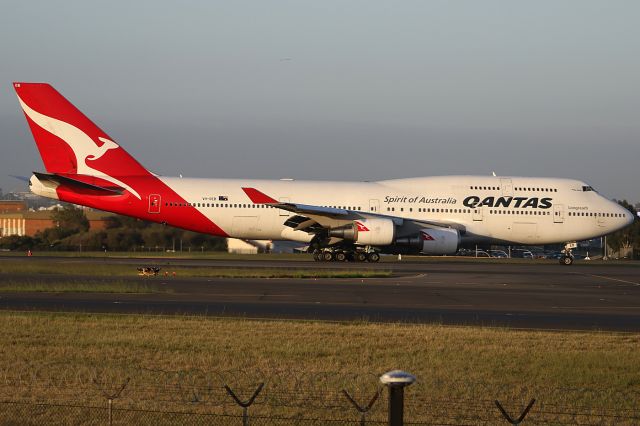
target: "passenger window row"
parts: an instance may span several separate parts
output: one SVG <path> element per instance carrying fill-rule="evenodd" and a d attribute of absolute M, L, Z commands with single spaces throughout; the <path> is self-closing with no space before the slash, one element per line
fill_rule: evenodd
<path fill-rule="evenodd" d="M 439 208 L 418 208 L 417 211 L 425 213 L 471 213 L 471 209 L 461 209 Z M 395 211 L 395 207 L 387 207 L 387 211 L 393 212 Z M 409 208 L 408 211 L 413 213 L 413 208 Z M 403 212 L 405 208 L 401 207 L 399 211 Z"/>
<path fill-rule="evenodd" d="M 527 187 L 515 187 L 514 190 L 519 191 L 526 191 L 535 192 L 533 191 L 542 192 L 557 192 L 558 190 L 554 188 Z M 470 186 L 471 191 L 472 190 L 500 190 L 500 187 L 490 186 Z"/>
<path fill-rule="evenodd" d="M 185 207 L 189 206 L 191 207 L 214 208 L 265 208 L 274 207 L 269 205 L 261 204 L 246 204 L 224 203 L 191 203 L 187 202 L 183 203 L 173 202 L 165 202 L 165 206 L 170 207 Z M 351 206 L 326 206 L 326 205 L 322 207 L 331 208 L 342 209 L 349 210 L 360 211 L 363 209 L 361 207 Z"/>
<path fill-rule="evenodd" d="M 490 215 L 491 214 L 498 214 L 498 215 L 502 214 L 511 215 L 550 215 L 550 211 L 530 210 L 489 210 Z"/>
<path fill-rule="evenodd" d="M 625 217 L 625 215 L 620 213 L 613 213 L 591 212 L 569 212 L 569 216 L 584 217 Z"/>
<path fill-rule="evenodd" d="M 349 206 L 329 206 L 325 205 L 321 207 L 329 208 L 333 208 L 346 210 L 361 211 L 362 209 L 361 207 Z"/>
<path fill-rule="evenodd" d="M 269 208 L 273 206 L 262 204 L 242 204 L 220 203 L 193 203 L 185 202 L 187 203 L 169 202 L 165 202 L 165 206 L 170 207 L 191 207 L 214 208 Z"/>
<path fill-rule="evenodd" d="M 558 190 L 554 188 L 550 188 L 528 187 L 515 187 L 514 189 L 517 191 L 521 191 L 540 192 L 558 192 Z"/>
<path fill-rule="evenodd" d="M 470 189 L 475 190 L 500 190 L 500 187 L 490 186 L 470 186 Z"/>

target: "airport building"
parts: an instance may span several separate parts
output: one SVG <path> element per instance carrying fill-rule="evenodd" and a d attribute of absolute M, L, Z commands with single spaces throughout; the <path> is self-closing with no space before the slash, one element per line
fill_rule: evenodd
<path fill-rule="evenodd" d="M 4 201 L 0 203 L 0 237 L 13 236 L 11 235 L 24 236 L 33 236 L 38 232 L 48 228 L 56 227 L 56 222 L 52 219 L 52 210 L 30 211 L 26 209 L 26 203 L 11 201 L 16 205 L 9 205 L 9 202 Z M 91 230 L 101 230 L 106 228 L 108 218 L 111 214 L 99 211 L 87 210 L 85 213 Z"/>
<path fill-rule="evenodd" d="M 0 200 L 0 214 L 9 213 L 13 213 L 20 212 L 29 210 L 25 201 L 15 200 Z"/>

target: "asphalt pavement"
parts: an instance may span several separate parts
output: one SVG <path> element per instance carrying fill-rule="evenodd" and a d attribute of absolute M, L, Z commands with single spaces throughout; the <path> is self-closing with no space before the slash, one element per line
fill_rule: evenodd
<path fill-rule="evenodd" d="M 131 259 L 108 258 L 102 259 L 58 257 L 18 258 L 0 257 L 0 281 L 30 278 L 2 272 L 3 262 L 16 261 L 75 264 L 84 263 L 132 264 L 132 276 L 117 279 L 132 282 L 152 282 L 169 291 L 160 293 L 138 294 L 88 293 L 0 293 L 0 309 L 161 314 L 187 314 L 257 318 L 276 318 L 343 321 L 354 320 L 496 326 L 522 328 L 611 330 L 620 331 L 640 331 L 640 265 L 632 264 L 577 263 L 571 267 L 552 263 L 490 263 L 481 260 L 462 262 L 446 260 L 411 260 L 373 264 L 294 262 L 283 260 Z M 328 279 L 264 279 L 169 277 L 161 276 L 149 278 L 137 277 L 135 267 L 141 265 L 159 265 L 166 271 L 176 267 L 245 268 L 346 268 L 350 269 L 363 268 L 391 270 L 394 274 L 389 278 Z M 33 274 L 33 279 L 55 281 L 58 276 Z M 64 277 L 78 280 L 98 278 L 72 274 Z"/>

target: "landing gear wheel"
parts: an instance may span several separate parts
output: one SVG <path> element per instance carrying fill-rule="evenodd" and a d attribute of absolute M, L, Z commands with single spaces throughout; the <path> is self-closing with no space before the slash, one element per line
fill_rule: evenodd
<path fill-rule="evenodd" d="M 332 261 L 334 258 L 333 253 L 328 251 L 322 253 L 322 260 L 328 262 Z"/>
<path fill-rule="evenodd" d="M 380 260 L 380 256 L 379 254 L 375 252 L 372 252 L 368 254 L 367 258 L 368 258 L 367 260 L 372 263 L 376 263 Z"/>
<path fill-rule="evenodd" d="M 354 257 L 357 262 L 364 262 L 367 260 L 367 256 L 366 253 L 361 252 L 357 252 Z"/>
<path fill-rule="evenodd" d="M 347 256 L 346 255 L 344 252 L 337 252 L 335 255 L 335 260 L 339 262 L 343 262 L 346 261 Z"/>
<path fill-rule="evenodd" d="M 561 264 L 569 266 L 570 265 L 572 265 L 573 261 L 573 257 L 569 256 L 566 256 L 562 258 L 561 257 L 560 262 Z"/>
<path fill-rule="evenodd" d="M 313 253 L 313 257 L 316 262 L 321 261 L 322 261 L 322 253 L 318 251 L 314 251 Z"/>
<path fill-rule="evenodd" d="M 570 242 L 565 244 L 564 250 L 562 252 L 563 256 L 559 259 L 560 264 L 566 265 L 568 266 L 573 264 L 574 258 L 571 250 L 577 247 L 577 243 L 573 242 Z"/>

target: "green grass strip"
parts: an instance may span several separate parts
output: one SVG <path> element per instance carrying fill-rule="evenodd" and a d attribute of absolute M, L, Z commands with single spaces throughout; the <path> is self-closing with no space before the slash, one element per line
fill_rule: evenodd
<path fill-rule="evenodd" d="M 109 282 L 79 281 L 70 281 L 50 282 L 35 280 L 12 280 L 0 280 L 0 292 L 12 293 L 35 292 L 60 293 L 74 292 L 75 293 L 142 293 L 146 294 L 153 293 L 167 293 L 172 291 L 155 284 L 117 281 Z"/>
<path fill-rule="evenodd" d="M 164 265 L 155 265 L 161 267 L 160 276 L 167 274 L 185 277 L 253 278 L 382 278 L 391 276 L 392 272 L 388 270 L 354 269 L 314 269 L 292 268 L 231 268 L 191 267 Z M 91 263 L 58 262 L 52 263 L 22 261 L 18 262 L 2 261 L 0 265 L 0 282 L 3 274 L 34 275 L 40 274 L 47 275 L 81 275 L 101 277 L 108 276 L 138 276 L 137 265 L 105 264 L 99 262 Z M 142 263 L 140 266 L 149 266 Z"/>

